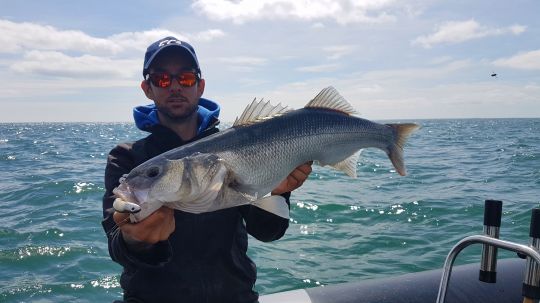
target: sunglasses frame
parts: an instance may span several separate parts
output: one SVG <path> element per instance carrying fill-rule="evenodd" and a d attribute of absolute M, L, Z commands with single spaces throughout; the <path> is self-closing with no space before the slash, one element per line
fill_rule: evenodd
<path fill-rule="evenodd" d="M 168 72 L 164 71 L 158 71 L 146 74 L 145 80 L 149 81 L 150 83 L 156 87 L 161 88 L 167 88 L 171 86 L 172 84 L 173 79 L 177 79 L 176 80 L 180 86 L 185 87 L 193 87 L 200 79 L 200 75 L 198 71 L 191 69 L 187 70 L 183 70 L 176 74 L 172 74 Z M 152 78 L 152 75 L 157 75 L 155 74 L 168 75 L 170 80 L 168 85 L 166 86 L 162 86 L 160 85 L 155 83 Z M 192 85 L 185 85 L 181 83 L 181 76 L 184 74 L 193 74 L 195 77 L 195 83 L 194 81 Z"/>

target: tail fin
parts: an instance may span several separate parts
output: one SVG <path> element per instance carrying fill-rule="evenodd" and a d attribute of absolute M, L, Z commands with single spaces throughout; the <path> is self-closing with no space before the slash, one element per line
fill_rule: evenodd
<path fill-rule="evenodd" d="M 397 172 L 402 176 L 406 176 L 406 171 L 403 159 L 403 148 L 408 137 L 411 134 L 415 131 L 420 127 L 418 124 L 410 123 L 405 123 L 403 124 L 386 124 L 394 129 L 396 135 L 395 140 L 388 150 L 388 155 Z"/>

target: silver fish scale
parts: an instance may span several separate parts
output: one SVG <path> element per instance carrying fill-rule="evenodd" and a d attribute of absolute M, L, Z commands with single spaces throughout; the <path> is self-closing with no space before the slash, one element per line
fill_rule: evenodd
<path fill-rule="evenodd" d="M 224 144 L 214 152 L 233 168 L 240 184 L 246 185 L 245 192 L 256 195 L 266 194 L 274 188 L 297 166 L 311 160 L 315 160 L 325 165 L 334 164 L 343 160 L 350 156 L 360 149 L 367 147 L 376 147 L 386 150 L 393 140 L 394 134 L 390 127 L 340 113 L 334 111 L 306 108 L 283 115 L 261 123 L 235 129 L 233 136 L 224 133 L 220 141 Z"/>

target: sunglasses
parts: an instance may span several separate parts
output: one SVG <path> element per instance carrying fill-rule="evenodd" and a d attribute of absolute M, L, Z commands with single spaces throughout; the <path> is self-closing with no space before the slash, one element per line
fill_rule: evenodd
<path fill-rule="evenodd" d="M 195 85 L 198 79 L 198 73 L 191 71 L 185 71 L 174 75 L 169 73 L 163 72 L 158 72 L 152 73 L 148 75 L 148 79 L 155 87 L 165 88 L 169 87 L 172 83 L 172 79 L 175 78 L 181 86 L 186 87 L 191 87 Z"/>

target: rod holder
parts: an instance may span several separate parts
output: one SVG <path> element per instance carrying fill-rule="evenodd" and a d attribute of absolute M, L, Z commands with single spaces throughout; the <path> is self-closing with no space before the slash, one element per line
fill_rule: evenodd
<path fill-rule="evenodd" d="M 485 200 L 484 217 L 484 235 L 493 238 L 498 239 L 500 230 L 502 210 L 502 201 L 496 200 Z M 496 283 L 497 252 L 497 247 L 487 244 L 483 244 L 482 251 L 479 275 L 479 280 L 486 283 Z"/>
<path fill-rule="evenodd" d="M 536 300 L 540 299 L 540 268 L 539 263 L 529 256 L 528 256 L 526 261 L 526 265 L 523 284 L 522 291 L 522 295 L 527 298 L 531 299 Z M 530 232 L 529 231 L 530 239 L 530 247 L 537 251 L 540 251 L 540 208 L 534 208 L 531 213 Z"/>

